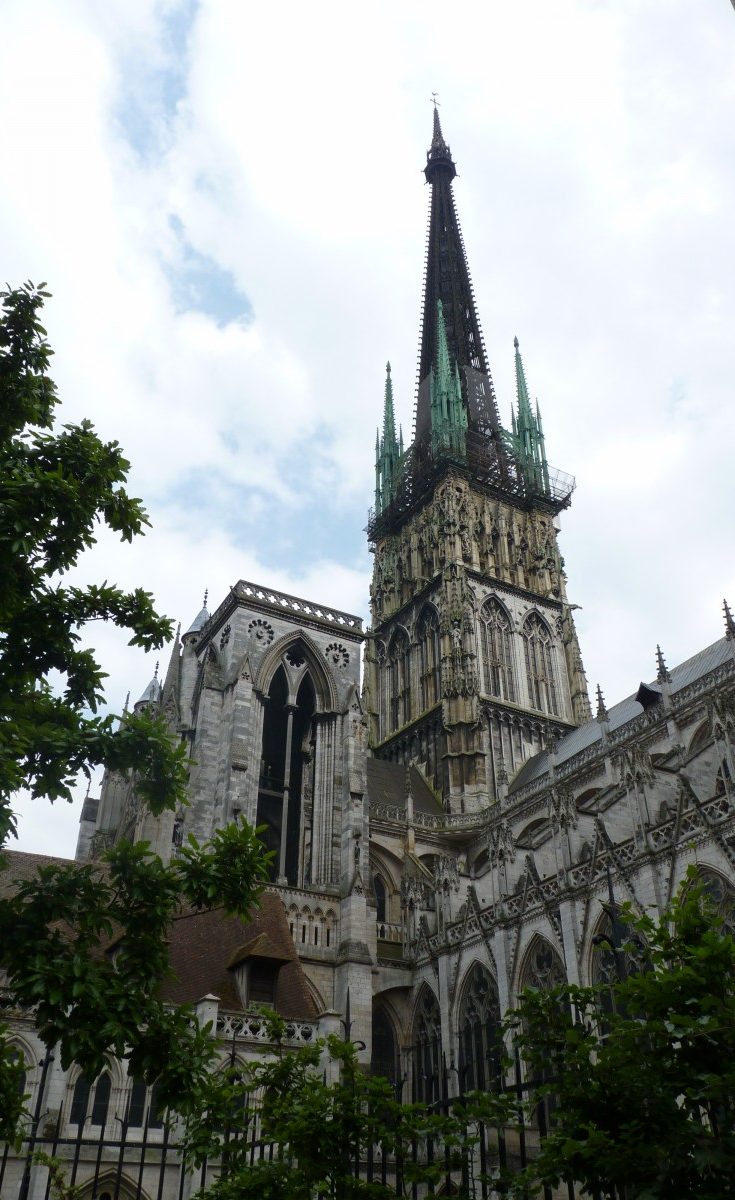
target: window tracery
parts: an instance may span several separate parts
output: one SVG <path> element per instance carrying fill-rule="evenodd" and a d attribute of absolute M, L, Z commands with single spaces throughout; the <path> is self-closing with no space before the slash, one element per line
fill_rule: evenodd
<path fill-rule="evenodd" d="M 407 633 L 402 629 L 397 631 L 390 645 L 389 658 L 389 694 L 392 731 L 396 730 L 408 722 L 410 718 L 410 643 Z"/>
<path fill-rule="evenodd" d="M 425 609 L 420 618 L 417 627 L 417 638 L 419 650 L 419 670 L 420 710 L 424 711 L 437 703 L 441 695 L 440 684 L 441 657 L 439 623 L 438 615 L 434 606 Z"/>
<path fill-rule="evenodd" d="M 515 678 L 513 645 L 513 632 L 509 618 L 505 610 L 497 600 L 492 597 L 483 607 L 481 614 L 481 642 L 485 687 L 488 695 L 515 703 L 517 696 Z"/>
<path fill-rule="evenodd" d="M 718 916 L 722 921 L 722 930 L 735 938 L 735 888 L 726 880 L 716 872 L 700 866 L 697 873 L 699 881 L 704 887 L 707 897 L 714 907 Z"/>
<path fill-rule="evenodd" d="M 478 963 L 474 963 L 465 984 L 460 1012 L 460 1088 L 462 1092 L 487 1088 L 492 1080 L 498 1077 L 500 1068 L 500 1007 L 496 983 L 490 973 Z"/>
<path fill-rule="evenodd" d="M 540 711 L 555 715 L 559 715 L 555 662 L 555 649 L 549 628 L 535 611 L 527 617 L 523 627 L 524 652 L 530 705 Z"/>
<path fill-rule="evenodd" d="M 412 1054 L 413 1080 L 413 1100 L 430 1104 L 440 1096 L 441 1038 L 441 1019 L 438 1003 L 433 993 L 428 987 L 424 987 L 420 995 L 414 1023 Z"/>
<path fill-rule="evenodd" d="M 536 936 L 533 941 L 529 950 L 523 972 L 521 989 L 532 988 L 541 991 L 547 991 L 562 985 L 567 982 L 565 969 L 558 955 L 550 944 L 543 938 Z"/>

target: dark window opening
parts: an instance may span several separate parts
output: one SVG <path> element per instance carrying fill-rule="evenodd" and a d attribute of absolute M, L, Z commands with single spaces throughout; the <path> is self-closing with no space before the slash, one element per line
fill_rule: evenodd
<path fill-rule="evenodd" d="M 272 1006 L 275 1002 L 275 996 L 278 968 L 274 963 L 260 959 L 255 959 L 250 962 L 248 972 L 248 1003 L 255 1004 L 266 1004 Z"/>
<path fill-rule="evenodd" d="M 89 1081 L 85 1075 L 80 1075 L 75 1084 L 72 1099 L 69 1121 L 71 1125 L 79 1125 L 84 1123 L 87 1113 L 90 1091 L 90 1085 Z"/>
<path fill-rule="evenodd" d="M 378 923 L 384 923 L 387 919 L 387 897 L 385 884 L 380 875 L 376 874 L 373 880 L 373 885 L 376 901 L 376 918 Z"/>
<path fill-rule="evenodd" d="M 111 1089 L 111 1082 L 109 1074 L 105 1072 L 99 1077 L 95 1089 L 91 1117 L 91 1124 L 97 1126 L 104 1126 L 107 1120 Z"/>
<path fill-rule="evenodd" d="M 372 1033 L 372 1044 L 371 1073 L 385 1078 L 394 1084 L 398 1081 L 399 1076 L 396 1040 L 391 1023 L 383 1010 L 379 1009 L 373 1014 Z"/>
<path fill-rule="evenodd" d="M 288 704 L 288 686 L 283 667 L 276 672 L 270 687 L 264 715 L 262 750 L 257 815 L 257 824 L 266 826 L 261 836 L 267 848 L 273 852 L 270 871 L 272 881 L 279 877 L 281 870 L 281 850 L 284 805 L 287 800 L 284 873 L 289 884 L 298 885 L 302 835 L 302 794 L 311 772 L 313 761 L 313 721 L 316 705 L 315 691 L 310 676 L 306 674 L 301 682 L 294 707 Z M 290 756 L 286 760 L 290 730 Z M 293 661 L 295 647 L 290 652 Z"/>

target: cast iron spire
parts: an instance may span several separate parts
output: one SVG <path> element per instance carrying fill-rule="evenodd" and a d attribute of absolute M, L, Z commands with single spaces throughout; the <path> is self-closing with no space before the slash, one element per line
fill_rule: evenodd
<path fill-rule="evenodd" d="M 441 129 L 438 110 L 435 106 L 433 117 L 433 134 L 424 174 L 431 190 L 419 366 L 419 390 L 416 419 L 417 441 L 430 434 L 431 426 L 429 375 L 437 360 L 437 307 L 441 301 L 449 355 L 453 366 L 458 368 L 462 384 L 463 398 L 470 428 L 499 430 L 500 424 L 471 282 L 464 244 L 452 194 L 452 181 L 456 174 L 456 168 Z"/>

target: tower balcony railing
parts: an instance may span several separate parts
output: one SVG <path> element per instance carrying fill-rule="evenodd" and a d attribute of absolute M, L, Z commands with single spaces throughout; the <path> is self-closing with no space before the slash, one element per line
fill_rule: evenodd
<path fill-rule="evenodd" d="M 556 468 L 548 467 L 548 488 L 545 479 L 538 486 L 526 479 L 502 442 L 489 430 L 469 429 L 466 435 L 466 456 L 447 453 L 436 457 L 432 452 L 430 435 L 425 435 L 410 447 L 403 457 L 401 475 L 390 502 L 380 510 L 371 507 L 368 515 L 367 532 L 370 541 L 374 542 L 394 531 L 398 523 L 416 509 L 449 464 L 468 471 L 477 482 L 528 504 L 535 502 L 557 512 L 568 505 L 576 485 L 574 477 Z"/>

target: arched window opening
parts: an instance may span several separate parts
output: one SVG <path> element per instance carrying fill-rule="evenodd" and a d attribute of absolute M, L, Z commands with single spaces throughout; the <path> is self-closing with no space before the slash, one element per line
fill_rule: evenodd
<path fill-rule="evenodd" d="M 699 882 L 703 885 L 707 898 L 714 907 L 718 916 L 722 922 L 722 930 L 735 938 L 735 888 L 720 875 L 716 872 L 700 866 L 697 873 Z"/>
<path fill-rule="evenodd" d="M 472 967 L 466 982 L 460 1012 L 460 1091 L 465 1092 L 477 1089 L 487 1089 L 492 1081 L 499 1078 L 501 1042 L 500 1029 L 500 1008 L 497 987 L 490 973 L 476 962 Z"/>
<path fill-rule="evenodd" d="M 26 1062 L 24 1054 L 17 1047 L 10 1047 L 9 1056 L 12 1062 L 22 1068 L 19 1073 L 17 1079 L 17 1090 L 18 1094 L 21 1098 L 25 1096 L 27 1080 Z"/>
<path fill-rule="evenodd" d="M 389 655 L 389 695 L 392 730 L 396 730 L 408 722 L 411 714 L 410 679 L 410 643 L 405 630 L 398 630 L 391 644 Z"/>
<path fill-rule="evenodd" d="M 552 636 L 546 624 L 536 613 L 531 613 L 524 623 L 523 631 L 525 662 L 530 704 L 535 709 L 555 715 L 559 715 L 555 663 L 555 649 Z"/>
<path fill-rule="evenodd" d="M 102 1126 L 106 1125 L 111 1091 L 111 1082 L 110 1075 L 105 1071 L 98 1079 L 95 1089 L 91 1115 L 91 1124 L 94 1126 Z"/>
<path fill-rule="evenodd" d="M 441 659 L 439 621 L 436 610 L 431 606 L 424 610 L 417 627 L 417 635 L 419 659 L 420 710 L 425 711 L 437 703 L 441 695 L 440 684 Z"/>
<path fill-rule="evenodd" d="M 373 1013 L 372 1028 L 372 1044 L 371 1073 L 385 1078 L 395 1085 L 399 1078 L 399 1066 L 396 1040 L 392 1025 L 384 1010 L 379 1008 Z"/>
<path fill-rule="evenodd" d="M 272 679 L 264 714 L 261 765 L 258 797 L 257 824 L 266 826 L 262 836 L 267 848 L 273 852 L 270 870 L 272 880 L 282 878 L 292 885 L 298 885 L 305 856 L 304 796 L 311 792 L 314 755 L 314 715 L 316 708 L 316 695 L 308 670 L 300 684 L 295 704 L 289 704 L 287 679 L 283 667 L 279 667 Z M 291 647 L 289 651 L 293 658 L 295 649 Z"/>
<path fill-rule="evenodd" d="M 515 702 L 517 698 L 513 649 L 513 634 L 509 617 L 500 603 L 492 598 L 483 607 L 481 614 L 481 644 L 486 693 L 498 699 Z"/>
<path fill-rule="evenodd" d="M 565 969 L 559 957 L 550 944 L 544 938 L 536 936 L 533 941 L 527 956 L 522 978 L 521 990 L 531 988 L 541 991 L 548 991 L 567 982 Z"/>
<path fill-rule="evenodd" d="M 91 1085 L 85 1074 L 81 1074 L 77 1079 L 74 1087 L 70 1112 L 69 1123 L 72 1125 L 83 1125 L 87 1115 Z"/>
<path fill-rule="evenodd" d="M 154 1129 L 162 1128 L 164 1111 L 160 1103 L 160 1086 L 157 1080 L 153 1085 L 151 1092 L 149 1110 L 149 1128 Z"/>
<path fill-rule="evenodd" d="M 128 1123 L 130 1127 L 139 1128 L 144 1124 L 145 1116 L 147 1093 L 147 1087 L 144 1079 L 133 1079 L 129 1102 L 128 1113 Z"/>
<path fill-rule="evenodd" d="M 375 874 L 373 881 L 373 885 L 376 901 L 376 918 L 379 925 L 387 921 L 387 893 L 385 884 L 382 878 L 379 874 Z"/>
<path fill-rule="evenodd" d="M 429 988 L 425 987 L 421 992 L 414 1024 L 412 1052 L 413 1100 L 429 1104 L 440 1098 L 441 1042 L 441 1018 L 437 1000 Z"/>

